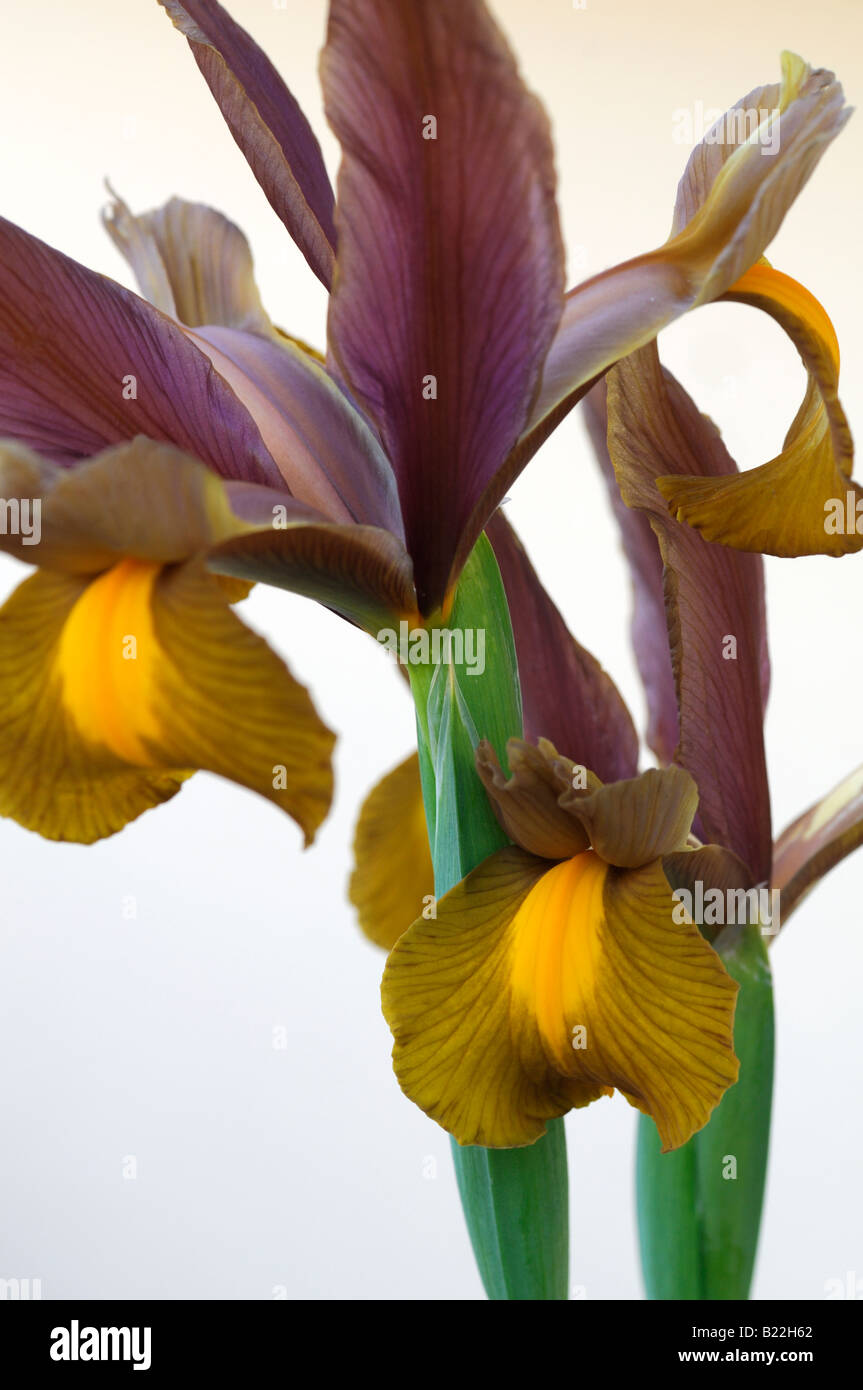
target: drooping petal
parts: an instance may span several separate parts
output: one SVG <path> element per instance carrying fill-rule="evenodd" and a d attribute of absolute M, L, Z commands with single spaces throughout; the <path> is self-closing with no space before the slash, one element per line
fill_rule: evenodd
<path fill-rule="evenodd" d="M 333 194 L 317 140 L 303 112 L 264 52 L 215 0 L 160 0 L 178 30 L 186 36 L 193 54 L 231 132 L 268 199 L 320 280 L 329 289 L 336 241 L 333 220 Z"/>
<path fill-rule="evenodd" d="M 327 813 L 332 796 L 333 780 L 330 759 L 335 737 L 318 716 L 308 692 L 290 674 L 282 660 L 239 619 L 223 599 L 215 578 L 191 564 L 161 573 L 153 590 L 154 636 L 168 663 L 157 675 L 156 692 L 160 709 L 164 708 L 159 755 L 218 774 L 260 793 L 290 814 L 301 827 L 308 845 Z"/>
<path fill-rule="evenodd" d="M 333 0 L 322 67 L 327 113 L 344 150 L 338 186 L 338 268 L 330 303 L 329 344 L 343 379 L 377 424 L 397 476 L 409 553 L 414 559 L 421 610 L 429 614 L 445 597 L 457 551 L 464 560 L 500 497 L 475 506 L 521 435 L 536 391 L 544 357 L 559 317 L 562 299 L 562 249 L 555 204 L 553 158 L 547 118 L 522 83 L 511 54 L 481 0 Z"/>
<path fill-rule="evenodd" d="M 525 550 L 503 513 L 498 511 L 486 528 L 498 561 L 512 620 L 522 693 L 525 736 L 533 741 L 543 736 L 575 762 L 591 769 L 602 781 L 614 781 L 635 775 L 638 759 L 638 740 L 629 712 L 614 683 L 592 655 L 577 643 L 536 573 Z"/>
<path fill-rule="evenodd" d="M 536 1025 L 532 1031 L 533 1076 L 521 1062 L 513 1029 L 510 999 L 512 923 L 520 905 L 548 869 L 548 863 L 514 850 L 504 850 L 484 863 L 438 903 L 436 919 L 418 919 L 401 938 L 388 959 L 382 983 L 383 1012 L 396 1040 L 393 1055 L 395 1073 L 405 1094 L 462 1143 L 506 1148 L 531 1143 L 544 1132 L 546 1120 L 571 1109 L 566 1083 L 544 1057 Z M 582 1097 L 583 1105 L 604 1092 L 595 1087 Z"/>
<path fill-rule="evenodd" d="M 668 922 L 669 888 L 659 863 L 628 872 L 609 870 L 604 895 L 604 930 L 601 940 L 613 968 L 596 970 L 596 993 L 584 989 L 582 1013 L 595 1008 L 597 1045 L 603 1055 L 592 1060 L 589 1067 L 604 1072 L 633 1105 L 654 1119 L 665 1151 L 678 1147 L 705 1125 L 727 1088 L 737 1080 L 738 1066 L 733 1050 L 733 1018 L 738 986 L 692 922 Z"/>
<path fill-rule="evenodd" d="M 204 574 L 194 562 L 161 570 L 157 564 L 126 559 L 93 580 L 42 570 L 23 583 L 0 611 L 0 698 L 4 713 L 0 734 L 0 812 L 48 838 L 90 843 L 118 830 L 143 811 L 173 795 L 192 770 L 208 769 L 261 793 L 295 818 L 309 843 L 328 808 L 332 792 L 330 755 L 334 739 L 316 714 L 310 698 L 275 654 L 233 614 L 215 578 Z"/>
<path fill-rule="evenodd" d="M 171 443 L 202 460 L 221 476 L 282 486 L 282 479 L 249 413 L 207 359 L 169 318 L 123 287 L 77 263 L 0 218 L 0 435 L 12 437 L 65 465 L 141 433 Z"/>
<path fill-rule="evenodd" d="M 203 552 L 226 538 L 254 529 L 231 509 L 232 486 L 243 499 L 248 488 L 254 495 L 292 506 L 290 497 L 248 484 L 227 484 L 194 459 L 172 447 L 141 437 L 109 449 L 69 470 L 53 468 L 39 456 L 21 446 L 0 441 L 0 487 L 5 498 L 39 503 L 39 534 L 35 545 L 9 527 L 0 537 L 0 547 L 25 562 L 75 574 L 94 575 L 126 557 L 170 565 Z"/>
<path fill-rule="evenodd" d="M 657 539 L 646 513 L 624 504 L 607 447 L 607 384 L 604 378 L 584 397 L 583 416 L 596 458 L 607 484 L 612 509 L 620 530 L 623 551 L 629 564 L 633 588 L 631 635 L 636 660 L 644 687 L 648 710 L 647 741 L 662 764 L 672 760 L 679 738 L 677 699 L 667 631 L 662 559 Z M 632 776 L 635 766 L 617 776 Z"/>
<path fill-rule="evenodd" d="M 863 768 L 858 768 L 822 799 L 817 802 L 785 829 L 776 841 L 773 864 L 773 886 L 780 890 L 781 915 L 783 923 L 809 890 L 828 872 L 863 843 Z"/>
<path fill-rule="evenodd" d="M 625 503 L 646 512 L 657 536 L 665 568 L 665 600 L 680 715 L 680 740 L 676 758 L 693 776 L 699 788 L 699 836 L 733 851 L 749 866 L 757 882 L 769 878 L 771 849 L 770 812 L 763 739 L 763 702 L 766 697 L 767 657 L 762 563 L 759 558 L 707 543 L 696 531 L 671 518 L 655 479 L 668 473 L 723 477 L 735 474 L 735 466 L 712 423 L 703 416 L 673 377 L 662 370 L 654 343 L 616 365 L 608 377 L 609 448 Z"/>
<path fill-rule="evenodd" d="M 839 134 L 851 112 L 844 107 L 842 88 L 830 72 L 812 69 L 794 54 L 782 54 L 782 86 L 750 94 L 760 99 L 766 91 L 776 91 L 770 113 L 754 135 L 740 129 L 737 119 L 721 118 L 731 136 L 720 159 L 697 148 L 690 159 L 671 237 L 661 248 L 607 270 L 568 292 L 561 322 L 545 364 L 541 391 L 532 415 L 532 426 L 615 361 L 647 343 L 683 312 L 720 297 L 757 261 L 778 230 L 787 211 L 807 181 L 830 142 Z"/>
<path fill-rule="evenodd" d="M 354 865 L 349 888 L 350 899 L 357 911 L 360 925 L 366 936 L 376 944 L 390 950 L 419 913 L 434 900 L 434 876 L 422 797 L 418 756 L 414 752 L 376 784 L 362 805 L 354 838 Z"/>
<path fill-rule="evenodd" d="M 210 208 L 173 199 L 161 209 L 135 216 L 116 196 L 106 220 L 107 228 L 136 273 L 143 294 L 194 332 L 186 335 L 206 354 L 253 418 L 270 453 L 293 496 L 324 513 L 331 521 L 376 524 L 404 536 L 393 470 L 372 430 L 310 350 L 274 329 L 263 309 L 254 279 L 251 254 L 243 233 L 230 221 Z"/>
<path fill-rule="evenodd" d="M 863 549 L 863 489 L 850 478 L 853 461 L 853 444 L 847 420 L 838 397 L 839 349 L 832 323 L 819 303 L 802 285 L 762 262 L 743 275 L 722 298 L 759 308 L 772 315 L 794 341 L 809 375 L 805 398 L 785 440 L 780 456 L 745 473 L 720 479 L 666 477 L 658 479 L 658 487 L 676 516 L 701 532 L 704 538 L 743 550 L 786 556 L 825 554 L 839 556 Z"/>
<path fill-rule="evenodd" d="M 666 1150 L 684 1143 L 703 1124 L 736 1075 L 731 1033 L 736 987 L 692 922 L 675 920 L 670 890 L 659 862 L 631 872 L 611 869 L 590 851 L 552 867 L 518 850 L 504 850 L 488 859 L 439 903 L 436 921 L 416 920 L 388 958 L 382 989 L 384 1011 L 395 1038 L 394 1067 L 404 1092 L 462 1143 L 504 1148 L 531 1143 L 544 1132 L 546 1120 L 616 1089 L 656 1121 Z"/>
<path fill-rule="evenodd" d="M 316 599 L 374 635 L 402 619 L 416 616 L 416 596 L 412 580 L 412 564 L 402 543 L 388 531 L 368 526 L 337 526 L 324 520 L 293 519 L 289 513 L 284 524 L 261 523 L 257 534 L 242 535 L 217 545 L 209 553 L 208 564 L 214 572 L 256 582 L 262 582 Z M 270 507 L 268 497 L 250 498 L 247 513 L 252 519 Z M 242 511 L 235 493 L 231 500 Z"/>

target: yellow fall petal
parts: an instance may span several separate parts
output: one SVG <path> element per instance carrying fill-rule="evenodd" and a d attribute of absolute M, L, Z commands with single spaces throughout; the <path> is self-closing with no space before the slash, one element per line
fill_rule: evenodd
<path fill-rule="evenodd" d="M 146 562 L 127 559 L 92 581 L 75 604 L 61 633 L 55 668 L 60 680 L 62 702 L 83 741 L 103 745 L 121 761 L 144 768 L 157 765 L 146 744 L 156 745 L 161 730 L 156 713 L 155 675 L 159 657 L 152 616 L 152 591 L 160 566 Z"/>
<path fill-rule="evenodd" d="M 738 1071 L 731 1038 L 736 985 L 691 921 L 676 922 L 671 892 L 659 861 L 634 870 L 615 870 L 590 850 L 549 868 L 547 862 L 513 848 L 492 856 L 439 903 L 437 921 L 416 920 L 387 961 L 382 990 L 384 1011 L 395 1037 L 394 1066 L 404 1092 L 463 1143 L 506 1148 L 531 1143 L 544 1132 L 546 1120 L 618 1088 L 633 1105 L 654 1117 L 666 1150 L 681 1145 L 703 1125 Z"/>
<path fill-rule="evenodd" d="M 350 880 L 349 897 L 357 911 L 360 925 L 366 936 L 377 945 L 390 950 L 434 892 L 434 876 L 423 805 L 418 756 L 415 752 L 385 776 L 371 791 L 362 806 L 354 840 L 354 869 Z"/>
<path fill-rule="evenodd" d="M 326 813 L 333 792 L 330 757 L 334 737 L 318 719 L 308 695 L 269 647 L 234 615 L 219 584 L 198 562 L 166 567 L 127 558 L 93 580 L 42 570 L 21 586 L 0 612 L 0 695 L 5 715 L 0 737 L 0 811 L 48 837 L 88 843 L 116 831 L 147 808 L 169 797 L 196 768 L 212 771 L 268 797 L 299 822 L 308 843 Z"/>
<path fill-rule="evenodd" d="M 662 247 L 595 275 L 567 293 L 561 323 L 544 364 L 543 379 L 530 424 L 534 429 L 612 364 L 648 343 L 681 314 L 725 295 L 764 252 L 831 141 L 840 133 L 851 113 L 832 73 L 812 68 L 792 52 L 782 53 L 782 81 L 745 96 L 726 116 L 744 114 L 754 105 L 765 118 L 755 133 L 701 142 L 693 151 L 680 184 L 672 234 Z"/>
<path fill-rule="evenodd" d="M 657 478 L 657 485 L 676 518 L 693 526 L 707 539 L 739 549 L 789 557 L 812 554 L 843 555 L 863 549 L 863 530 L 857 530 L 857 503 L 863 500 L 863 490 L 850 478 L 854 443 L 838 396 L 839 350 L 833 325 L 822 306 L 802 285 L 762 261 L 743 275 L 723 298 L 762 309 L 773 316 L 794 342 L 808 371 L 807 393 L 777 458 L 745 473 L 717 478 L 669 476 Z M 837 528 L 831 524 L 837 510 L 842 524 Z M 853 519 L 851 527 L 845 523 L 849 512 Z"/>
<path fill-rule="evenodd" d="M 530 1008 L 531 992 L 543 1041 L 567 1076 L 584 1085 L 605 1085 L 619 1089 L 634 1106 L 653 1117 L 666 1150 L 680 1146 L 705 1123 L 737 1073 L 732 1030 L 736 985 L 692 922 L 675 922 L 670 889 L 659 862 L 632 870 L 613 869 L 591 852 L 554 867 L 527 896 L 512 926 L 518 945 L 514 954 L 513 990 L 523 1009 Z"/>
<path fill-rule="evenodd" d="M 185 775 L 130 766 L 111 752 L 106 744 L 85 742 L 63 697 L 63 683 L 58 659 L 65 625 L 86 593 L 87 580 L 41 570 L 22 583 L 0 610 L 0 701 L 4 713 L 0 728 L 0 812 L 49 839 L 91 843 L 115 832 L 149 808 L 171 798 L 179 789 Z M 86 673 L 82 667 L 79 689 L 86 685 Z"/>

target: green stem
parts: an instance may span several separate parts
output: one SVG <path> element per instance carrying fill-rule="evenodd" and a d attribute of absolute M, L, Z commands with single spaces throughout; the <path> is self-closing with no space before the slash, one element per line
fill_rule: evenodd
<path fill-rule="evenodd" d="M 735 1016 L 735 1050 L 740 1061 L 739 1079 L 726 1093 L 707 1126 L 680 1149 L 663 1156 L 652 1120 L 640 1118 L 637 1163 L 639 1227 L 643 1269 L 648 1298 L 662 1300 L 746 1300 L 749 1294 L 756 1256 L 768 1154 L 772 1090 L 774 1025 L 772 984 L 765 941 L 758 924 L 745 928 L 726 928 L 714 944 L 729 972 L 740 984 Z"/>
<path fill-rule="evenodd" d="M 506 740 L 522 735 L 521 699 L 511 621 L 497 564 L 490 544 L 483 535 L 463 571 L 447 626 L 464 634 L 472 632 L 485 660 L 481 671 L 476 644 L 473 665 L 412 665 L 408 668 L 417 711 L 418 742 L 425 809 L 434 866 L 436 895 L 442 896 L 489 855 L 507 843 L 474 768 L 474 750 L 480 738 L 488 738 L 506 767 Z M 452 1145 L 459 1190 L 479 1271 L 489 1299 L 562 1300 L 568 1299 L 568 1206 L 566 1152 L 562 1120 L 551 1121 L 546 1135 L 529 1147 L 504 1151 Z"/>

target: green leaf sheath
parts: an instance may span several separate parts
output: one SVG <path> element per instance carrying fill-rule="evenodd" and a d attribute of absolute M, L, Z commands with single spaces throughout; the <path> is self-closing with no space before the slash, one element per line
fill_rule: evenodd
<path fill-rule="evenodd" d="M 416 706 L 421 775 L 438 898 L 443 895 L 489 855 L 507 843 L 474 768 L 474 751 L 479 738 L 489 738 L 505 768 L 507 739 L 522 735 L 521 699 L 511 622 L 499 571 L 490 543 L 482 536 L 461 575 L 447 627 L 484 633 L 485 670 L 471 675 L 468 665 L 410 665 L 409 673 Z M 566 1300 L 568 1296 L 568 1201 L 566 1152 L 563 1122 L 555 1119 L 544 1137 L 525 1149 L 500 1150 L 452 1144 L 459 1190 L 479 1271 L 489 1299 Z"/>
<path fill-rule="evenodd" d="M 732 977 L 740 983 L 735 1019 L 735 1047 L 740 1063 L 740 1077 L 724 1096 L 707 1126 L 678 1151 L 662 1155 L 655 1127 L 647 1117 L 640 1116 L 637 1153 L 637 1194 L 642 1265 L 648 1298 L 656 1300 L 731 1300 L 748 1298 L 756 1257 L 768 1155 L 774 1055 L 773 991 L 765 939 L 758 925 L 742 928 L 727 927 L 714 943 Z"/>

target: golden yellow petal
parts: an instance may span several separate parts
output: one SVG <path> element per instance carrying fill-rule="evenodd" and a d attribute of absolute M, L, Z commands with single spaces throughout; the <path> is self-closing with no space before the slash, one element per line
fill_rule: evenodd
<path fill-rule="evenodd" d="M 377 945 L 390 950 L 420 911 L 432 912 L 434 902 L 434 877 L 423 803 L 418 755 L 414 753 L 392 770 L 373 788 L 362 805 L 354 839 L 354 869 L 350 880 L 349 897 L 357 911 L 360 925 L 366 936 Z"/>
<path fill-rule="evenodd" d="M 42 570 L 18 589 L 0 613 L 0 697 L 6 715 L 0 737 L 0 811 L 48 837 L 89 842 L 116 831 L 142 811 L 173 794 L 192 771 L 205 768 L 262 794 L 291 814 L 310 841 L 328 808 L 332 791 L 330 756 L 334 737 L 320 721 L 308 695 L 273 652 L 233 614 L 217 580 L 195 563 L 166 567 L 127 558 L 92 581 Z"/>
<path fill-rule="evenodd" d="M 86 743 L 63 699 L 63 684 L 57 661 L 65 626 L 86 594 L 86 581 L 63 574 L 39 571 L 21 585 L 0 609 L 0 700 L 4 713 L 0 726 L 0 813 L 50 839 L 90 843 L 115 832 L 149 808 L 177 793 L 185 775 L 130 766 L 112 753 L 104 742 Z M 86 671 L 81 670 L 81 683 L 86 684 Z"/>
<path fill-rule="evenodd" d="M 388 960 L 382 990 L 384 1011 L 395 1037 L 394 1066 L 404 1092 L 463 1143 L 507 1148 L 533 1142 L 544 1130 L 546 1120 L 619 1089 L 633 1105 L 653 1116 L 666 1149 L 680 1146 L 703 1124 L 737 1074 L 731 1030 L 737 987 L 710 946 L 676 907 L 660 862 L 627 871 L 611 868 L 590 850 L 549 869 L 545 861 L 512 848 L 492 856 L 439 903 L 437 921 L 417 920 L 399 941 Z"/>
<path fill-rule="evenodd" d="M 480 1144 L 490 1147 L 514 1147 L 531 1143 L 544 1132 L 546 1120 L 571 1108 L 558 1085 L 555 1069 L 545 1065 L 538 1080 L 527 1072 L 516 1048 L 511 1017 L 511 924 L 521 902 L 548 867 L 547 862 L 511 848 L 491 857 L 439 901 L 436 919 L 418 919 L 400 939 L 388 959 L 382 983 L 382 1007 L 395 1039 L 392 1063 L 404 1093 L 463 1144 Z M 538 1039 L 534 1038 L 533 1057 L 542 1053 Z"/>
<path fill-rule="evenodd" d="M 778 457 L 743 474 L 714 478 L 670 476 L 657 478 L 657 485 L 676 518 L 693 526 L 707 539 L 739 549 L 789 557 L 812 554 L 842 555 L 863 549 L 863 490 L 850 478 L 853 462 L 853 441 L 838 395 L 839 350 L 833 325 L 820 303 L 799 283 L 763 262 L 754 266 L 734 284 L 724 298 L 762 309 L 772 315 L 794 341 L 808 372 L 807 392 Z"/>
<path fill-rule="evenodd" d="M 72 608 L 61 633 L 54 670 L 60 682 L 62 702 L 83 742 L 104 746 L 119 760 L 138 767 L 155 767 L 157 763 L 146 744 L 156 745 L 162 729 L 157 715 L 156 673 L 162 655 L 156 642 L 152 609 L 153 587 L 161 568 L 156 564 L 126 559 L 91 582 Z"/>

